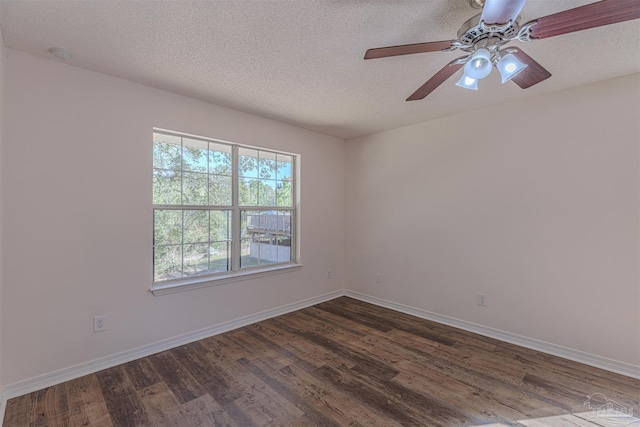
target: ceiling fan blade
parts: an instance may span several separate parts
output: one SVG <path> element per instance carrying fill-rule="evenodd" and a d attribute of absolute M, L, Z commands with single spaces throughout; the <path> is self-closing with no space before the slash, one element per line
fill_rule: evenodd
<path fill-rule="evenodd" d="M 410 96 L 405 100 L 408 101 L 419 100 L 423 99 L 459 70 L 459 69 L 465 65 L 459 61 L 462 57 L 451 62 L 441 69 L 430 79 L 418 89 Z"/>
<path fill-rule="evenodd" d="M 513 55 L 522 62 L 528 65 L 525 69 L 512 78 L 512 81 L 519 85 L 523 90 L 551 77 L 552 74 L 531 57 L 518 48 L 517 50 L 512 52 Z"/>
<path fill-rule="evenodd" d="M 372 59 L 411 54 L 441 51 L 451 47 L 453 40 L 449 41 L 442 41 L 419 43 L 386 47 L 370 49 L 366 51 L 364 59 Z"/>
<path fill-rule="evenodd" d="M 519 15 L 527 0 L 486 0 L 482 10 L 481 20 L 488 24 L 505 24 L 511 20 L 514 21 Z"/>
<path fill-rule="evenodd" d="M 559 35 L 606 25 L 640 18 L 640 1 L 636 0 L 603 0 L 547 16 L 537 19 L 537 22 L 531 28 L 531 37 L 538 39 Z"/>

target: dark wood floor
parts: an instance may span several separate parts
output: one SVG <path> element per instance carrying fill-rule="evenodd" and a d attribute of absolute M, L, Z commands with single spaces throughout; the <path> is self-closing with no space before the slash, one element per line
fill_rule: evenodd
<path fill-rule="evenodd" d="M 640 381 L 343 297 L 308 308 L 128 363 L 10 400 L 7 405 L 3 426 L 363 426 L 472 426 L 490 424 L 494 426 L 607 426 L 612 420 L 583 406 L 589 395 L 600 393 L 636 415 L 640 414 Z M 639 425 L 631 417 L 626 425 Z"/>

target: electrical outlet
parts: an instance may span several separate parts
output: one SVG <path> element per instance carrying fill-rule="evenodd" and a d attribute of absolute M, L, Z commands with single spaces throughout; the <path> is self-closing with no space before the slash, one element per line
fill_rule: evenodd
<path fill-rule="evenodd" d="M 332 279 L 332 275 L 331 270 L 328 270 L 327 273 L 327 279 Z"/>
<path fill-rule="evenodd" d="M 381 283 L 381 274 L 377 273 L 379 274 L 376 274 L 376 283 Z"/>
<path fill-rule="evenodd" d="M 93 331 L 94 333 L 101 332 L 106 330 L 106 315 L 100 315 L 102 316 L 97 316 L 93 318 Z"/>
<path fill-rule="evenodd" d="M 478 305 L 483 306 L 487 306 L 487 298 L 485 294 L 478 294 L 477 297 L 477 301 Z"/>

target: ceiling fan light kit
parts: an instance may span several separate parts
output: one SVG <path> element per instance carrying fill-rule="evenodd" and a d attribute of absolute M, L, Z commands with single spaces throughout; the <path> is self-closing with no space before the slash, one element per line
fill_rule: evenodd
<path fill-rule="evenodd" d="M 463 75 L 456 85 L 467 89 L 478 90 L 478 81 L 488 76 L 492 70 L 492 66 L 496 67 L 500 73 L 503 84 L 509 81 L 525 69 L 529 65 L 520 61 L 511 53 L 514 49 L 510 49 L 503 51 L 498 51 L 492 56 L 486 48 L 482 48 L 477 50 L 474 54 L 466 58 Z"/>
<path fill-rule="evenodd" d="M 469 75 L 463 74 L 459 81 L 455 85 L 464 88 L 474 90 L 478 90 L 478 80 L 470 77 L 468 76 Z"/>
<path fill-rule="evenodd" d="M 492 66 L 490 52 L 485 48 L 480 48 L 473 53 L 468 59 L 464 67 L 464 73 L 471 78 L 478 80 L 485 78 L 490 74 Z"/>
<path fill-rule="evenodd" d="M 500 58 L 496 63 L 496 67 L 500 73 L 502 78 L 502 83 L 505 83 L 513 78 L 518 74 L 524 70 L 528 65 L 518 60 L 512 53 L 508 53 L 508 54 Z"/>
<path fill-rule="evenodd" d="M 512 41 L 529 42 L 554 36 L 640 18 L 640 0 L 603 0 L 536 19 L 519 26 L 520 14 L 527 0 L 469 0 L 472 7 L 482 7 L 482 13 L 466 21 L 458 31 L 456 40 L 430 42 L 370 49 L 366 53 L 364 59 L 371 59 L 410 54 L 440 51 L 446 52 L 458 49 L 471 54 L 453 60 L 439 71 L 409 97 L 406 101 L 423 99 L 461 68 L 465 68 L 463 74 L 456 85 L 468 89 L 477 90 L 479 80 L 488 76 L 494 65 L 500 73 L 503 83 L 513 81 L 524 90 L 551 77 L 550 72 L 519 48 L 509 48 L 500 50 L 502 46 Z"/>

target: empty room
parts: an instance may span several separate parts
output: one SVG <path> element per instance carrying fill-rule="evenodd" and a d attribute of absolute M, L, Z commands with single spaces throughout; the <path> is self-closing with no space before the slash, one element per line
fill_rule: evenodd
<path fill-rule="evenodd" d="M 0 426 L 238 426 L 448 426 L 506 426 L 640 427 L 640 0 L 0 0 Z"/>

